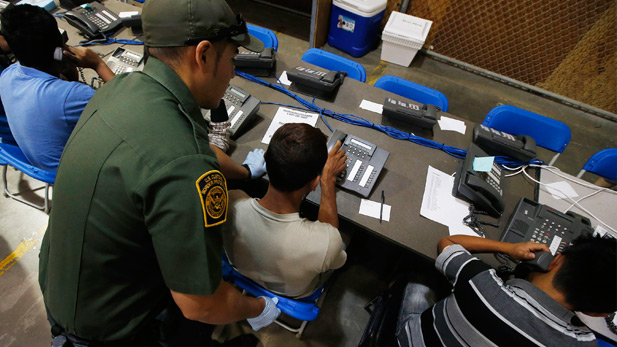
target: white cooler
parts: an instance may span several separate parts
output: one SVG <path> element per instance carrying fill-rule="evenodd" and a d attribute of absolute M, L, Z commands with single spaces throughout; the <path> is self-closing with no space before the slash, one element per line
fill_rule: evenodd
<path fill-rule="evenodd" d="M 381 57 L 382 60 L 408 67 L 415 56 L 418 50 L 422 48 L 431 27 L 432 21 L 416 17 L 393 11 L 390 16 L 382 34 L 383 43 Z"/>

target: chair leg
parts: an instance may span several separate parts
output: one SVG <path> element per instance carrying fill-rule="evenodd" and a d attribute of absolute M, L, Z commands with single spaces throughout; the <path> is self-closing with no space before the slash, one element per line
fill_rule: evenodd
<path fill-rule="evenodd" d="M 43 211 L 47 214 L 49 214 L 50 210 L 49 197 L 49 193 L 50 185 L 51 184 L 47 183 L 45 185 L 45 196 L 44 205 L 44 209 Z"/>
<path fill-rule="evenodd" d="M 37 209 L 46 212 L 44 213 L 49 213 L 50 208 L 49 207 L 48 191 L 50 184 L 46 183 L 45 190 L 45 201 L 43 205 L 38 205 L 26 200 L 25 200 L 10 192 L 8 188 L 8 184 L 7 175 L 8 165 L 5 165 L 3 170 L 2 179 L 4 186 L 4 196 L 20 202 Z"/>
<path fill-rule="evenodd" d="M 553 166 L 553 165 L 557 159 L 559 157 L 560 153 L 556 153 L 549 163 L 548 166 Z"/>
<path fill-rule="evenodd" d="M 3 194 L 5 197 L 9 197 L 8 187 L 7 178 L 7 171 L 8 165 L 5 165 L 3 168 L 3 173 L 2 177 L 3 181 Z"/>

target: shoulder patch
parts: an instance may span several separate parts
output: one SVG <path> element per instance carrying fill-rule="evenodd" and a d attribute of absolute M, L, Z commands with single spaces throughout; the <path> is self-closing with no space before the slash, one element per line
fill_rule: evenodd
<path fill-rule="evenodd" d="M 201 202 L 204 216 L 204 221 L 205 227 L 210 227 L 218 225 L 225 222 L 227 217 L 228 195 L 225 178 L 219 170 L 213 170 L 204 174 L 196 181 L 196 185 Z"/>

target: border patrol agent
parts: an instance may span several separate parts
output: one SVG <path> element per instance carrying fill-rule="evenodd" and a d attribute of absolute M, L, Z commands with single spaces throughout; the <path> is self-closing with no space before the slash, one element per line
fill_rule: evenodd
<path fill-rule="evenodd" d="M 244 319 L 256 330 L 273 322 L 280 312 L 272 299 L 245 297 L 231 285 L 221 280 L 222 241 L 219 228 L 227 217 L 227 187 L 215 155 L 209 146 L 206 125 L 198 107 L 212 108 L 217 106 L 234 74 L 232 59 L 239 44 L 253 51 L 263 50 L 263 43 L 248 34 L 243 18 L 235 16 L 224 0 L 148 0 L 142 11 L 144 35 L 151 56 L 143 71 L 120 75 L 98 90 L 85 109 L 63 152 L 54 189 L 54 205 L 41 249 L 39 279 L 54 337 L 54 346 L 146 346 L 198 344 L 196 338 L 210 336 L 198 328 L 196 333 L 184 334 L 184 324 L 225 324 Z M 158 59 L 152 48 L 181 48 L 175 56 Z M 175 325 L 184 316 L 191 319 Z"/>

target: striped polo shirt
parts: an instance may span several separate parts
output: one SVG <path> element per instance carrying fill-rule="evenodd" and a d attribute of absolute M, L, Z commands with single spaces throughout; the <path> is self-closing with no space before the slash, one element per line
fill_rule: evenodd
<path fill-rule="evenodd" d="M 512 279 L 504 283 L 492 268 L 472 255 L 460 245 L 450 245 L 440 254 L 436 262 L 436 268 L 444 274 L 453 286 L 453 293 L 419 315 L 411 316 L 398 336 L 399 346 L 598 346 L 593 333 L 579 321 L 573 312 L 560 305 L 543 291 L 529 282 L 521 279 Z"/>

